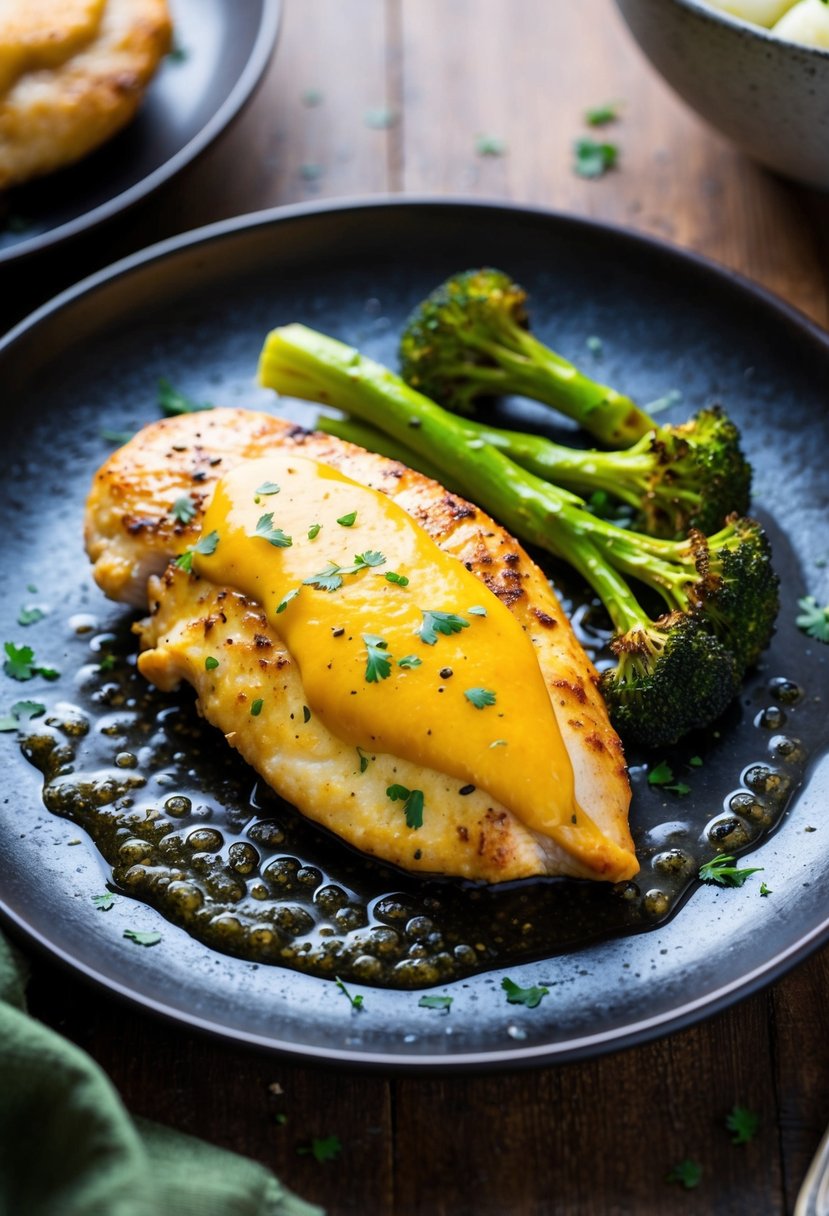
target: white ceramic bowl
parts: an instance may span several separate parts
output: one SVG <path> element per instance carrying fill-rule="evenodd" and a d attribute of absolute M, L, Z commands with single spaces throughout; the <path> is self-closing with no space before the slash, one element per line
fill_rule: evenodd
<path fill-rule="evenodd" d="M 667 82 L 700 115 L 758 162 L 798 182 L 829 190 L 829 52 L 786 42 L 764 29 L 732 17 L 697 0 L 615 0 L 620 11 L 638 45 Z"/>

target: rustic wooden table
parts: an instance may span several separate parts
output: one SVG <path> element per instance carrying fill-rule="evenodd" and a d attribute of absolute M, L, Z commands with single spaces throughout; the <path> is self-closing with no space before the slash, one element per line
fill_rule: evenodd
<path fill-rule="evenodd" d="M 286 0 L 280 46 L 261 89 L 241 119 L 196 165 L 121 220 L 37 262 L 37 273 L 6 271 L 1 306 L 5 323 L 78 277 L 158 238 L 236 213 L 302 200 L 387 192 L 509 198 L 630 226 L 707 255 L 773 290 L 822 324 L 829 322 L 829 209 L 826 198 L 775 179 L 752 165 L 689 113 L 658 80 L 631 42 L 610 0 L 348 0 Z M 823 950 L 772 988 L 693 1029 L 627 1052 L 564 1067 L 489 1076 L 391 1079 L 327 1068 L 316 1070 L 199 1037 L 117 1003 L 40 959 L 36 960 L 32 1010 L 88 1050 L 106 1068 L 131 1109 L 265 1161 L 300 1193 L 336 1213 L 439 1214 L 787 1213 L 829 1116 L 829 951 Z M 571 141 L 584 131 L 584 110 L 613 98 L 624 105 L 611 137 L 620 147 L 619 168 L 600 180 L 586 182 L 571 170 Z M 734 1146 L 723 1120 L 736 1102 L 761 1116 L 755 1141 Z M 296 1152 L 310 1138 L 334 1133 L 343 1141 L 341 1158 L 324 1165 Z M 665 1181 L 671 1166 L 689 1156 L 704 1167 L 699 1188 L 688 1191 Z"/>

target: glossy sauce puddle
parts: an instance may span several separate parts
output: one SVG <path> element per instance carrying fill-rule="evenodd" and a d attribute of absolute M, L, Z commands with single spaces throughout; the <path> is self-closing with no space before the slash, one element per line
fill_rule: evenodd
<path fill-rule="evenodd" d="M 613 885 L 565 879 L 543 879 L 486 887 L 446 879 L 418 880 L 361 856 L 312 825 L 268 789 L 197 714 L 191 690 L 164 696 L 136 674 L 131 620 L 116 616 L 111 634 L 94 615 L 70 620 L 70 657 L 64 676 L 76 665 L 74 701 L 52 701 L 45 715 L 24 728 L 22 751 L 43 773 L 45 806 L 87 831 L 110 867 L 112 889 L 146 902 L 212 948 L 260 963 L 278 964 L 316 975 L 397 988 L 427 986 L 499 967 L 562 953 L 600 939 L 653 928 L 674 914 L 695 885 L 699 866 L 718 852 L 741 853 L 776 827 L 803 777 L 809 753 L 823 741 L 821 704 L 807 692 L 808 657 L 784 673 L 770 670 L 771 658 L 744 685 L 740 699 L 716 729 L 658 755 L 628 755 L 634 792 L 631 823 L 642 869 L 635 882 Z M 601 664 L 605 634 L 591 624 L 595 609 L 564 597 L 581 641 Z M 686 796 L 648 785 L 647 770 L 665 759 L 677 780 L 691 787 Z M 722 782 L 723 757 L 717 757 L 718 781 L 709 781 L 708 761 L 723 751 L 734 776 L 729 790 L 708 788 Z M 735 729 L 741 713 L 754 721 L 751 730 Z M 757 895 L 763 874 L 748 879 Z"/>

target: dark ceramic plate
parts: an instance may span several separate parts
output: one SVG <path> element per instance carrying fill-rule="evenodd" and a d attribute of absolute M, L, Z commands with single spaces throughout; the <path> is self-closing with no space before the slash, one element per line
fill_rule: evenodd
<path fill-rule="evenodd" d="M 175 27 L 175 53 L 169 56 L 150 85 L 136 120 L 100 149 L 69 168 L 13 190 L 4 198 L 0 223 L 0 263 L 18 259 L 76 235 L 138 202 L 186 166 L 220 134 L 250 97 L 264 71 L 277 39 L 282 0 L 169 0 Z"/>
<path fill-rule="evenodd" d="M 689 1024 L 770 982 L 828 938 L 829 853 L 825 845 L 829 772 L 823 711 L 829 689 L 828 650 L 795 629 L 796 599 L 808 589 L 825 598 L 827 493 L 829 339 L 806 320 L 735 276 L 649 240 L 589 222 L 511 206 L 429 201 L 328 204 L 244 217 L 154 247 L 81 284 L 32 316 L 0 344 L 0 373 L 5 395 L 2 561 L 7 583 L 0 607 L 0 637 L 29 641 L 59 666 L 72 650 L 66 618 L 83 611 L 109 622 L 117 613 L 90 584 L 81 543 L 81 508 L 91 473 L 111 449 L 101 429 L 126 430 L 157 416 L 156 382 L 163 374 L 196 398 L 275 410 L 274 398 L 254 384 L 262 336 L 273 325 L 300 318 L 392 362 L 401 321 L 424 293 L 454 269 L 486 262 L 506 267 L 531 290 L 536 327 L 564 353 L 588 362 L 587 337 L 602 337 L 601 376 L 646 403 L 681 385 L 680 417 L 714 397 L 724 401 L 741 426 L 756 471 L 757 500 L 772 533 L 784 586 L 780 627 L 764 663 L 707 748 L 705 766 L 680 810 L 705 828 L 748 764 L 768 762 L 772 740 L 753 721 L 770 699 L 769 680 L 783 676 L 803 684 L 802 723 L 811 753 L 810 764 L 779 829 L 750 855 L 773 894 L 761 898 L 758 877 L 738 890 L 699 885 L 667 924 L 509 968 L 516 983 L 546 985 L 551 993 L 534 1011 L 505 1003 L 498 970 L 438 988 L 455 998 L 449 1015 L 418 1007 L 418 993 L 364 988 L 364 1008 L 355 1012 L 334 984 L 272 966 L 256 966 L 207 949 L 144 905 L 121 899 L 105 917 L 91 903 L 107 874 L 93 846 L 72 824 L 43 810 L 39 775 L 21 756 L 12 733 L 0 739 L 5 777 L 0 828 L 2 911 L 25 936 L 108 989 L 182 1022 L 297 1056 L 400 1068 L 461 1068 L 575 1059 L 632 1044 Z M 53 608 L 47 620 L 24 632 L 15 619 L 28 584 Z M 57 685 L 2 686 L 6 702 L 20 695 L 71 700 L 75 691 L 69 674 Z M 164 945 L 144 950 L 121 938 L 124 928 L 163 931 Z M 289 401 L 278 410 L 309 422 L 315 410 Z"/>

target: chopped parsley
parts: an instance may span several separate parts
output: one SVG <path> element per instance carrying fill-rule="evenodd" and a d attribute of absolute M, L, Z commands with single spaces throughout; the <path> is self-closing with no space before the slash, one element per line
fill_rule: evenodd
<path fill-rule="evenodd" d="M 161 377 L 158 382 L 158 404 L 164 416 L 173 416 L 209 410 L 213 408 L 210 403 L 199 403 L 177 390 L 167 378 Z"/>
<path fill-rule="evenodd" d="M 252 703 L 250 711 L 251 716 L 258 717 L 261 713 L 265 701 L 261 698 L 257 698 Z"/>
<path fill-rule="evenodd" d="M 829 644 L 829 605 L 822 608 L 814 597 L 810 595 L 798 600 L 798 606 L 801 611 L 796 618 L 796 625 L 811 638 Z"/>
<path fill-rule="evenodd" d="M 505 155 L 507 151 L 507 145 L 504 139 L 497 136 L 489 134 L 482 134 L 477 137 L 475 144 L 475 150 L 477 154 L 482 157 L 490 157 L 497 158 Z"/>
<path fill-rule="evenodd" d="M 276 483 L 272 481 L 265 481 L 255 489 L 255 495 L 260 496 L 270 496 L 280 492 L 280 486 Z"/>
<path fill-rule="evenodd" d="M 690 758 L 688 762 L 689 766 L 694 767 L 703 767 L 704 762 L 701 756 L 695 755 Z"/>
<path fill-rule="evenodd" d="M 117 655 L 110 653 L 105 655 L 98 665 L 98 671 L 109 671 L 115 668 L 117 661 Z"/>
<path fill-rule="evenodd" d="M 139 945 L 146 947 L 151 947 L 161 942 L 162 938 L 162 934 L 157 932 L 144 932 L 131 929 L 126 929 L 123 933 L 123 937 Z"/>
<path fill-rule="evenodd" d="M 322 1138 L 312 1138 L 309 1144 L 299 1146 L 296 1151 L 298 1155 L 305 1155 L 312 1156 L 317 1163 L 322 1164 L 337 1159 L 342 1151 L 342 1144 L 337 1134 Z"/>
<path fill-rule="evenodd" d="M 702 1179 L 702 1168 L 700 1164 L 690 1159 L 685 1159 L 674 1166 L 666 1176 L 666 1181 L 681 1184 L 687 1191 L 696 1188 Z"/>
<path fill-rule="evenodd" d="M 364 121 L 366 126 L 373 129 L 388 129 L 394 126 L 398 120 L 398 116 L 397 111 L 387 106 L 380 106 L 382 107 L 371 108 L 366 111 L 364 115 Z"/>
<path fill-rule="evenodd" d="M 37 623 L 45 618 L 46 614 L 42 609 L 36 606 L 27 607 L 22 605 L 18 614 L 17 623 L 22 626 L 26 626 Z"/>
<path fill-rule="evenodd" d="M 207 671 L 212 671 L 219 667 L 219 660 L 212 656 L 206 656 L 204 666 Z"/>
<path fill-rule="evenodd" d="M 438 634 L 448 636 L 458 633 L 469 626 L 469 622 L 459 615 L 445 612 L 422 610 L 423 621 L 418 632 L 421 639 L 426 645 L 435 645 L 438 639 Z"/>
<path fill-rule="evenodd" d="M 403 587 L 408 586 L 409 582 L 409 578 L 406 576 L 393 571 L 389 571 L 384 574 L 386 580 L 391 583 Z"/>
<path fill-rule="evenodd" d="M 292 546 L 292 538 L 286 535 L 282 529 L 273 527 L 273 512 L 268 512 L 260 517 L 256 525 L 255 536 L 265 540 L 275 547 L 286 548 Z"/>
<path fill-rule="evenodd" d="M 214 554 L 219 542 L 219 532 L 215 530 L 205 536 L 200 537 L 199 541 L 193 546 L 185 550 L 175 558 L 174 565 L 188 573 L 192 572 L 193 558 L 195 554 L 207 556 Z"/>
<path fill-rule="evenodd" d="M 107 892 L 108 893 L 92 896 L 92 901 L 98 911 L 108 911 L 113 907 L 116 897 L 113 893 Z"/>
<path fill-rule="evenodd" d="M 505 993 L 507 1002 L 513 1004 L 522 1005 L 530 1009 L 536 1008 L 550 991 L 546 986 L 533 986 L 526 988 L 521 987 L 505 976 L 501 981 L 501 986 Z"/>
<path fill-rule="evenodd" d="M 108 442 L 123 445 L 127 443 L 133 438 L 133 433 L 104 428 L 100 432 L 101 438 Z"/>
<path fill-rule="evenodd" d="M 616 121 L 619 117 L 619 109 L 617 103 L 607 103 L 603 105 L 588 109 L 585 113 L 585 121 L 588 125 L 596 127 L 605 125 Z"/>
<path fill-rule="evenodd" d="M 314 540 L 318 535 L 321 529 L 322 525 L 318 523 L 313 523 L 309 528 L 307 534 L 309 540 Z"/>
<path fill-rule="evenodd" d="M 417 1003 L 419 1007 L 428 1009 L 444 1011 L 448 1012 L 453 1002 L 452 996 L 428 995 L 422 995 Z"/>
<path fill-rule="evenodd" d="M 465 698 L 476 708 L 481 710 L 496 703 L 496 693 L 488 689 L 476 687 L 465 690 L 464 693 Z"/>
<path fill-rule="evenodd" d="M 732 1144 L 745 1144 L 753 1140 L 758 1130 L 760 1122 L 759 1115 L 747 1108 L 736 1104 L 725 1118 L 725 1127 L 733 1133 L 732 1138 Z"/>
<path fill-rule="evenodd" d="M 276 613 L 280 614 L 285 611 L 289 603 L 300 594 L 300 588 L 294 588 L 286 593 L 282 598 L 276 608 Z"/>
<path fill-rule="evenodd" d="M 22 722 L 27 722 L 44 715 L 47 707 L 42 703 L 29 700 L 22 700 L 14 703 L 11 707 L 9 714 L 0 717 L 0 732 L 7 732 L 16 730 Z"/>
<path fill-rule="evenodd" d="M 475 605 L 467 609 L 468 614 L 483 617 L 487 617 L 487 611 L 485 607 L 479 605 Z"/>
<path fill-rule="evenodd" d="M 666 761 L 662 761 L 651 769 L 648 775 L 648 784 L 659 787 L 667 791 L 683 796 L 690 792 L 690 788 L 686 783 L 674 780 L 674 771 Z"/>
<path fill-rule="evenodd" d="M 367 682 L 372 683 L 387 679 L 391 675 L 392 659 L 387 653 L 388 645 L 383 638 L 377 635 L 362 635 L 367 651 L 365 678 Z"/>
<path fill-rule="evenodd" d="M 398 667 L 405 669 L 410 669 L 418 667 L 422 664 L 422 660 L 414 655 L 407 655 L 398 660 Z"/>
<path fill-rule="evenodd" d="M 733 887 L 741 887 L 752 873 L 761 871 L 764 867 L 757 867 L 735 868 L 732 864 L 735 858 L 731 855 L 723 854 L 700 866 L 699 877 L 702 881 L 719 883 L 719 885 Z"/>
<path fill-rule="evenodd" d="M 761 881 L 760 890 L 760 895 L 765 897 L 773 893 L 773 890 L 768 887 L 764 881 Z"/>
<path fill-rule="evenodd" d="M 365 773 L 370 762 L 370 756 L 358 746 L 356 749 L 359 760 L 359 770 L 361 774 Z"/>
<path fill-rule="evenodd" d="M 326 592 L 334 592 L 342 586 L 343 581 L 341 573 L 342 568 L 335 563 L 329 562 L 321 571 L 303 580 L 303 585 L 311 586 Z"/>
<path fill-rule="evenodd" d="M 189 523 L 195 516 L 197 512 L 197 507 L 192 498 L 188 495 L 183 495 L 176 499 L 170 508 L 170 513 L 177 523 L 185 524 Z"/>
<path fill-rule="evenodd" d="M 342 586 L 344 575 L 356 574 L 367 568 L 372 568 L 385 564 L 386 559 L 385 555 L 378 551 L 369 550 L 355 555 L 353 564 L 349 566 L 342 566 L 330 561 L 323 570 L 302 581 L 304 585 L 308 585 L 327 592 L 334 592 Z"/>
<path fill-rule="evenodd" d="M 406 823 L 410 829 L 416 830 L 423 826 L 424 795 L 421 790 L 411 790 L 400 784 L 393 784 L 386 789 L 387 798 L 394 802 L 403 801 Z"/>
<path fill-rule="evenodd" d="M 359 1010 L 363 1008 L 364 999 L 362 994 L 352 995 L 339 977 L 335 977 L 335 982 L 337 987 L 346 997 L 354 1010 Z"/>
<path fill-rule="evenodd" d="M 578 138 L 574 144 L 574 160 L 573 167 L 577 175 L 591 180 L 600 177 L 616 165 L 618 157 L 618 147 L 613 143 L 595 141 L 591 138 Z"/>
<path fill-rule="evenodd" d="M 352 527 L 356 521 L 357 517 L 357 511 L 353 511 L 338 518 L 336 522 L 343 527 Z"/>
<path fill-rule="evenodd" d="M 60 672 L 53 668 L 41 665 L 36 662 L 33 649 L 27 645 L 19 646 L 12 642 L 5 642 L 4 647 L 6 658 L 3 664 L 3 670 L 6 675 L 19 681 L 27 681 L 36 675 L 40 675 L 47 680 L 54 680 L 59 678 Z"/>

